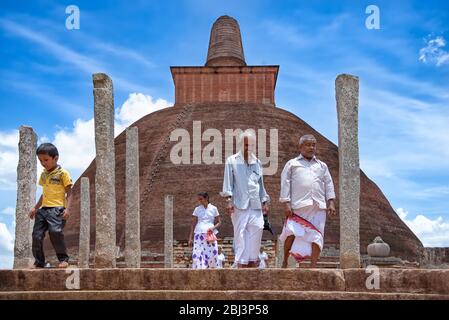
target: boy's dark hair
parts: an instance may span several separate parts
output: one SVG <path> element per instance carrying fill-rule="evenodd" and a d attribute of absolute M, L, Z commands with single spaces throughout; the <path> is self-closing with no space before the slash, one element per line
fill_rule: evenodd
<path fill-rule="evenodd" d="M 53 158 L 60 155 L 59 154 L 57 149 L 53 144 L 49 143 L 42 143 L 37 149 L 36 151 L 36 155 L 47 155 Z"/>
<path fill-rule="evenodd" d="M 201 192 L 197 193 L 197 196 L 200 196 L 204 198 L 209 202 L 209 196 L 207 192 Z"/>

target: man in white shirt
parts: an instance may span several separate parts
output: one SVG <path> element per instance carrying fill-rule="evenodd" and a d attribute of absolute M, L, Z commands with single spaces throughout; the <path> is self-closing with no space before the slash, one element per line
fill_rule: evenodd
<path fill-rule="evenodd" d="M 281 183 L 280 202 L 284 203 L 284 208 L 286 219 L 280 239 L 284 244 L 284 255 L 283 268 L 287 267 L 289 254 L 299 262 L 311 258 L 311 267 L 316 267 L 317 260 L 323 247 L 325 221 L 327 212 L 331 217 L 336 216 L 334 185 L 327 165 L 315 157 L 316 145 L 316 138 L 312 135 L 303 135 L 299 141 L 299 156 L 287 162 L 281 174 Z"/>
<path fill-rule="evenodd" d="M 259 258 L 260 248 L 264 224 L 263 214 L 268 214 L 269 208 L 269 197 L 264 187 L 262 167 L 260 160 L 256 158 L 254 154 L 256 138 L 252 131 L 247 130 L 240 135 L 241 150 L 237 153 L 227 158 L 224 173 L 223 190 L 220 194 L 227 199 L 226 212 L 231 215 L 234 231 L 235 262 L 240 268 L 251 267 L 257 267 Z"/>

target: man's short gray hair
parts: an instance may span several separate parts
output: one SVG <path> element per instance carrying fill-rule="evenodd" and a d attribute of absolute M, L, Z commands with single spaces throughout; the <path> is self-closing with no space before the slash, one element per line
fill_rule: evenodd
<path fill-rule="evenodd" d="M 246 129 L 246 130 L 242 132 L 239 136 L 239 142 L 243 144 L 244 140 L 245 136 L 246 137 L 250 140 L 252 140 L 252 142 L 256 142 L 256 137 L 255 133 L 253 129 Z"/>
<path fill-rule="evenodd" d="M 300 137 L 299 141 L 299 145 L 301 145 L 307 141 L 312 141 L 316 143 L 317 141 L 315 137 L 311 134 L 306 134 L 308 135 L 304 135 Z"/>

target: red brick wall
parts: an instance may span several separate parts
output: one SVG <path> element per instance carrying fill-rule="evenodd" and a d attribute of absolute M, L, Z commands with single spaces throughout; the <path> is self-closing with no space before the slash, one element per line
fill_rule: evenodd
<path fill-rule="evenodd" d="M 274 94 L 278 70 L 278 66 L 239 66 L 237 67 L 171 67 L 172 74 L 175 86 L 175 105 L 182 105 L 187 103 L 214 102 L 236 102 L 259 103 L 274 106 L 275 102 Z"/>

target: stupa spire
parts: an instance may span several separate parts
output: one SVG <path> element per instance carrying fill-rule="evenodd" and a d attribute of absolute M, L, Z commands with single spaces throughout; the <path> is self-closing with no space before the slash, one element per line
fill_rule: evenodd
<path fill-rule="evenodd" d="M 225 15 L 218 18 L 213 25 L 211 31 L 207 57 L 206 66 L 246 66 L 243 50 L 241 35 L 238 22 L 230 16 Z"/>

